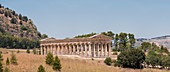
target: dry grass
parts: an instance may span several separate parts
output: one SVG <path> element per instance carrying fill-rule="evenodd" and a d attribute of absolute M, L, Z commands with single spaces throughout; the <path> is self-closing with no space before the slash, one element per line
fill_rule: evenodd
<path fill-rule="evenodd" d="M 89 60 L 80 59 L 74 58 L 76 59 L 64 57 L 59 57 L 61 61 L 62 66 L 62 70 L 60 71 L 65 72 L 170 72 L 166 70 L 152 69 L 145 69 L 141 70 L 127 69 L 110 66 L 106 66 L 103 62 L 104 61 L 94 60 L 95 61 Z M 18 60 L 18 65 L 10 65 L 8 66 L 11 72 L 37 72 L 37 70 L 39 66 L 39 65 L 43 65 L 45 68 L 46 72 L 54 72 L 51 66 L 45 64 L 45 56 L 36 55 L 30 54 L 24 53 L 26 52 L 22 52 L 20 53 L 16 53 L 16 56 Z M 5 69 L 5 62 L 7 57 L 10 58 L 11 56 L 10 57 L 11 52 L 8 50 L 4 50 L 0 49 L 1 51 L 5 51 L 9 53 L 7 54 L 3 54 L 3 59 L 4 57 L 3 63 Z"/>

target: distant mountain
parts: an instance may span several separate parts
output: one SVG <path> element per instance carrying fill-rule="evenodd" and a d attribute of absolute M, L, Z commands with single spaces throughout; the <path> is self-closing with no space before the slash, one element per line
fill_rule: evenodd
<path fill-rule="evenodd" d="M 28 39 L 33 39 L 37 40 L 40 39 L 41 35 L 39 31 L 38 33 L 37 27 L 34 25 L 33 21 L 26 16 L 22 16 L 22 15 L 17 13 L 13 10 L 8 8 L 3 8 L 5 7 L 0 4 L 0 32 L 3 32 L 8 33 L 14 36 L 21 37 L 30 38 Z"/>
<path fill-rule="evenodd" d="M 136 45 L 137 46 L 138 46 L 143 42 L 152 42 L 156 43 L 156 44 L 161 46 L 162 45 L 168 48 L 169 50 L 170 48 L 170 35 L 164 35 L 166 36 L 155 37 L 150 39 L 142 38 L 135 39 L 137 40 Z"/>

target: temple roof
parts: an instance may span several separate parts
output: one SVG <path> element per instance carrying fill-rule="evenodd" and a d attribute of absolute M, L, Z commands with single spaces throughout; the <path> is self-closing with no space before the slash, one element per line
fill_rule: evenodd
<path fill-rule="evenodd" d="M 112 39 L 112 38 L 102 34 L 98 34 L 87 38 L 74 38 L 66 39 L 62 39 L 48 38 L 40 40 L 41 43 L 54 43 L 67 42 L 86 42 L 89 41 L 87 42 L 91 41 L 90 42 L 94 41 L 92 42 L 97 41 L 111 41 Z"/>
<path fill-rule="evenodd" d="M 95 35 L 94 35 L 88 38 L 111 38 L 107 36 L 102 34 L 97 34 Z"/>
<path fill-rule="evenodd" d="M 42 39 L 39 41 L 51 41 L 56 40 L 56 39 L 52 37 L 53 38 L 48 38 Z"/>

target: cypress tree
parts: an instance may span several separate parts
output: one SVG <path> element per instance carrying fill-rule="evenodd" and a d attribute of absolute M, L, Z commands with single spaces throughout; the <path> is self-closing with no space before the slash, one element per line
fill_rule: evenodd
<path fill-rule="evenodd" d="M 57 71 L 60 71 L 62 67 L 61 68 L 60 59 L 59 60 L 58 56 L 56 56 L 53 64 L 53 69 Z"/>
<path fill-rule="evenodd" d="M 10 63 L 9 58 L 7 58 L 6 63 L 6 65 L 9 65 Z"/>
<path fill-rule="evenodd" d="M 43 66 L 41 64 L 38 68 L 38 71 L 36 72 L 46 72 Z"/>
<path fill-rule="evenodd" d="M 51 52 L 49 52 L 46 57 L 46 64 L 52 65 L 53 63 L 53 58 L 54 60 L 53 55 Z"/>
<path fill-rule="evenodd" d="M 1 60 L 0 63 L 0 72 L 3 72 L 3 66 Z"/>

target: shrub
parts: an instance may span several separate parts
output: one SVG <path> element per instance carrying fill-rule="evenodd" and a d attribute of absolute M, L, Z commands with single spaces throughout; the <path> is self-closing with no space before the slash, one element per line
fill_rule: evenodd
<path fill-rule="evenodd" d="M 23 30 L 28 30 L 27 27 L 26 27 L 23 25 L 21 25 L 20 29 Z"/>
<path fill-rule="evenodd" d="M 57 57 L 59 56 L 56 56 L 54 61 L 53 64 L 53 69 L 57 71 L 60 71 L 62 67 L 61 68 L 60 59 Z"/>
<path fill-rule="evenodd" d="M 162 66 L 165 67 L 170 67 L 170 56 L 167 56 L 163 58 L 162 61 Z"/>
<path fill-rule="evenodd" d="M 3 59 L 2 52 L 0 52 L 0 61 L 4 60 Z"/>
<path fill-rule="evenodd" d="M 112 63 L 112 59 L 109 57 L 107 57 L 104 61 L 105 64 L 110 66 Z"/>
<path fill-rule="evenodd" d="M 94 58 L 90 59 L 93 61 L 94 61 Z"/>
<path fill-rule="evenodd" d="M 23 21 L 27 22 L 28 20 L 27 16 L 23 16 L 22 19 L 23 17 Z"/>
<path fill-rule="evenodd" d="M 11 14 L 16 15 L 16 12 L 14 11 L 11 12 L 13 13 Z"/>
<path fill-rule="evenodd" d="M 43 39 L 48 38 L 48 35 L 44 34 L 42 34 L 41 37 Z"/>
<path fill-rule="evenodd" d="M 6 65 L 9 65 L 10 63 L 9 58 L 7 58 L 6 63 Z"/>
<path fill-rule="evenodd" d="M 0 63 L 0 72 L 3 72 L 3 66 L 1 60 Z"/>
<path fill-rule="evenodd" d="M 33 48 L 33 53 L 36 54 L 36 48 Z"/>
<path fill-rule="evenodd" d="M 30 49 L 28 47 L 26 52 L 29 53 L 30 53 Z"/>
<path fill-rule="evenodd" d="M 19 14 L 19 19 L 22 20 L 23 19 L 21 14 Z"/>
<path fill-rule="evenodd" d="M 12 64 L 17 65 L 17 59 L 14 53 L 12 52 L 10 61 L 11 63 Z"/>
<path fill-rule="evenodd" d="M 54 60 L 53 55 L 51 52 L 49 52 L 46 57 L 46 64 L 52 65 L 53 63 L 53 58 Z"/>
<path fill-rule="evenodd" d="M 146 59 L 145 60 L 146 64 L 151 65 L 154 67 L 154 66 L 159 65 L 160 60 L 160 56 L 159 58 L 158 54 L 155 53 L 155 51 L 149 51 L 147 57 L 146 55 Z"/>
<path fill-rule="evenodd" d="M 20 21 L 19 24 L 22 25 L 23 25 L 22 21 Z"/>
<path fill-rule="evenodd" d="M 138 49 L 134 49 L 132 48 L 130 49 L 129 49 L 120 53 L 117 58 L 117 62 L 116 60 L 115 65 L 120 67 L 127 68 L 132 68 L 137 69 L 135 68 L 140 69 L 144 68 L 143 67 L 142 65 L 145 59 L 145 55 L 144 52 Z"/>
<path fill-rule="evenodd" d="M 46 72 L 43 66 L 41 64 L 38 68 L 38 71 L 36 72 Z"/>
<path fill-rule="evenodd" d="M 10 14 L 6 11 L 5 10 L 4 14 L 7 18 L 9 15 Z"/>
<path fill-rule="evenodd" d="M 119 53 L 115 52 L 114 51 L 113 55 L 117 55 Z"/>
<path fill-rule="evenodd" d="M 12 24 L 17 24 L 17 19 L 16 18 L 12 18 L 11 21 Z"/>
<path fill-rule="evenodd" d="M 19 49 L 18 51 L 17 49 L 17 53 L 20 53 Z"/>

